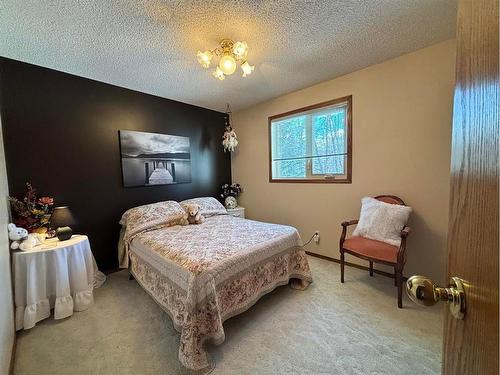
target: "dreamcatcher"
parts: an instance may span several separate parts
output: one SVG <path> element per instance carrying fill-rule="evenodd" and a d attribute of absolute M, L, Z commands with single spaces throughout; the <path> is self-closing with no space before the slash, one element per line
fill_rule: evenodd
<path fill-rule="evenodd" d="M 231 116 L 232 112 L 228 103 L 226 109 L 225 115 L 226 113 L 225 120 L 225 130 L 224 134 L 222 138 L 222 144 L 226 153 L 226 151 L 233 152 L 238 144 L 237 136 L 235 132 L 231 126 Z"/>

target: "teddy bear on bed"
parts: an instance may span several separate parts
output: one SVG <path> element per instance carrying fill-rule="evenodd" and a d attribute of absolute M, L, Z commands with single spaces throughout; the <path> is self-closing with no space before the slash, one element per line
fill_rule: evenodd
<path fill-rule="evenodd" d="M 199 224 L 203 223 L 205 218 L 204 217 L 201 213 L 200 210 L 200 206 L 197 204 L 186 204 L 184 207 L 187 213 L 188 217 L 187 219 L 189 224 Z"/>

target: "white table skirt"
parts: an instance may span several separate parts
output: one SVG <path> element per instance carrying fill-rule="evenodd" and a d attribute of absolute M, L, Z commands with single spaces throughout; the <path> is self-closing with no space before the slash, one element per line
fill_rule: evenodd
<path fill-rule="evenodd" d="M 73 312 L 86 310 L 93 302 L 93 289 L 103 285 L 106 276 L 98 270 L 87 236 L 77 235 L 66 241 L 60 241 L 48 243 L 29 251 L 17 251 L 13 253 L 13 268 L 14 278 L 16 330 L 33 328 L 37 322 L 49 317 L 51 308 L 54 308 L 54 319 L 61 319 L 71 316 Z"/>

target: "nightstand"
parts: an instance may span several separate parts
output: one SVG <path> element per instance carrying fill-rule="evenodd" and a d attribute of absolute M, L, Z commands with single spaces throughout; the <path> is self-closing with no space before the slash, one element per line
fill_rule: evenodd
<path fill-rule="evenodd" d="M 89 308 L 93 301 L 93 289 L 100 286 L 105 280 L 105 276 L 97 268 L 87 236 L 81 235 L 73 235 L 70 239 L 62 241 L 55 239 L 46 240 L 43 244 L 26 251 L 12 251 L 12 265 L 15 295 L 15 308 L 16 330 L 33 328 L 38 321 L 47 318 L 51 315 L 51 309 L 54 309 L 54 319 L 62 319 L 71 316 L 74 311 L 83 311 Z"/>
<path fill-rule="evenodd" d="M 231 209 L 227 209 L 228 214 L 233 216 L 236 217 L 245 218 L 245 208 L 240 206 L 236 206 L 238 207 Z"/>

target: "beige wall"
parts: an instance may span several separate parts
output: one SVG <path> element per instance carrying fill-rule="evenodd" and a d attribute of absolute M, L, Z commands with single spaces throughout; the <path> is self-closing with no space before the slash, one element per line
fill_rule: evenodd
<path fill-rule="evenodd" d="M 247 208 L 247 218 L 292 225 L 299 229 L 304 242 L 309 239 L 315 230 L 320 230 L 321 244 L 310 243 L 306 250 L 338 259 L 338 240 L 341 232 L 340 221 L 359 217 L 360 197 L 385 193 L 401 196 L 414 210 L 410 223 L 414 231 L 409 239 L 408 258 L 405 275 L 424 274 L 442 282 L 444 278 L 448 209 L 451 121 L 455 58 L 455 40 L 450 40 L 314 86 L 279 97 L 233 114 L 233 123 L 241 144 L 232 157 L 233 181 L 242 184 L 244 190 L 239 203 Z M 347 95 L 353 95 L 353 184 L 326 184 L 268 183 L 268 116 Z M 347 261 L 367 264 L 348 255 Z M 379 269 L 390 270 L 379 265 Z"/>
<path fill-rule="evenodd" d="M 14 330 L 13 303 L 11 289 L 10 254 L 9 243 L 7 233 L 7 226 L 9 218 L 7 204 L 8 189 L 1 126 L 0 121 L 0 374 L 7 374 L 9 369 L 14 339 Z"/>

